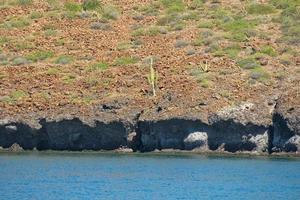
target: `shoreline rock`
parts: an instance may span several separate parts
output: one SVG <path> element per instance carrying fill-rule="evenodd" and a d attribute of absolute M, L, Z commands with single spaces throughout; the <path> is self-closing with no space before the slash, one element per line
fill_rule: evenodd
<path fill-rule="evenodd" d="M 91 150 L 95 151 L 108 150 L 112 150 L 118 152 L 138 152 L 174 151 L 209 152 L 227 152 L 237 154 L 242 152 L 246 152 L 252 154 L 259 154 L 286 153 L 297 154 L 300 150 L 300 131 L 299 108 L 294 108 L 284 112 L 283 106 L 280 101 L 270 114 L 269 108 L 264 105 L 251 104 L 246 102 L 236 106 L 224 108 L 218 112 L 209 115 L 207 120 L 200 119 L 181 116 L 171 116 L 161 119 L 153 117 L 145 118 L 142 112 L 132 115 L 132 119 L 129 117 L 125 119 L 121 118 L 117 115 L 109 115 L 109 119 L 104 115 L 98 115 L 95 117 L 82 119 L 68 116 L 66 117 L 61 116 L 57 119 L 53 118 L 42 118 L 37 121 L 29 123 L 21 120 L 2 119 L 0 122 L 0 147 L 4 149 L 11 149 L 12 151 L 29 150 L 63 150 L 78 151 Z"/>

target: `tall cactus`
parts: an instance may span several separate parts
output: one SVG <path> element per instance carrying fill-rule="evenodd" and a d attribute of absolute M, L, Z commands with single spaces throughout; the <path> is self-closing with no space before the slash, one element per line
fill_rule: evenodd
<path fill-rule="evenodd" d="M 153 96 L 156 96 L 156 90 L 158 79 L 158 74 L 153 67 L 153 59 L 151 56 L 150 61 L 150 74 L 148 76 L 148 81 L 151 86 L 152 90 Z"/>

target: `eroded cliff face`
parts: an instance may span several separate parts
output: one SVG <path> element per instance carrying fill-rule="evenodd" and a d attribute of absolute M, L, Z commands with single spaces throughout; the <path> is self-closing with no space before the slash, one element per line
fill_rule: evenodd
<path fill-rule="evenodd" d="M 204 150 L 208 150 L 208 136 L 210 132 L 208 125 L 205 124 L 200 121 L 196 120 L 176 119 L 156 121 L 140 121 L 138 125 L 138 131 L 140 135 L 140 139 L 141 145 L 140 147 L 141 151 L 152 151 L 156 149 L 162 150 L 163 149 L 193 150 L 194 149 Z"/>
<path fill-rule="evenodd" d="M 123 122 L 114 121 L 107 123 L 96 121 L 92 124 L 87 124 L 77 118 L 74 119 L 68 119 L 57 121 L 47 121 L 44 119 L 40 121 L 41 126 L 40 128 L 32 127 L 22 123 L 14 122 L 3 123 L 0 127 L 0 146 L 7 148 L 16 143 L 22 147 L 23 149 L 30 150 L 35 148 L 39 150 L 49 150 L 47 149 L 56 150 L 112 150 L 127 146 L 127 132 Z"/>
<path fill-rule="evenodd" d="M 295 89 L 287 92 L 280 98 L 277 104 L 273 117 L 273 125 L 274 129 L 273 140 L 273 146 L 272 150 L 276 152 L 293 152 L 300 151 L 300 106 L 299 108 L 300 102 L 300 98 L 291 99 L 292 96 L 291 93 L 296 94 L 294 93 L 300 92 Z"/>
<path fill-rule="evenodd" d="M 83 150 L 125 150 L 147 152 L 157 150 L 163 150 L 167 149 L 206 152 L 211 151 L 264 153 L 281 152 L 298 152 L 300 147 L 299 120 L 299 110 L 293 109 L 283 113 L 280 104 L 275 107 L 265 104 L 255 104 L 246 102 L 235 106 L 227 107 L 215 113 L 210 114 L 206 120 L 195 117 L 191 118 L 187 116 L 168 116 L 154 118 L 143 114 L 143 112 L 132 115 L 133 119 L 127 120 L 101 119 L 101 116 L 86 121 L 79 118 L 70 118 L 50 119 L 44 118 L 39 120 L 35 127 L 24 122 L 4 120 L 0 122 L 0 146 L 5 149 L 18 150 L 22 149 L 29 150 L 35 149 L 40 150 L 74 150 L 78 151 Z"/>

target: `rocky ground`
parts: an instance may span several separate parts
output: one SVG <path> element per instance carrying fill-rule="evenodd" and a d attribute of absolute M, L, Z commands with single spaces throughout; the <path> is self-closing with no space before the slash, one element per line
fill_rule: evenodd
<path fill-rule="evenodd" d="M 115 149 L 139 151 L 147 151 L 171 149 L 201 151 L 274 153 L 281 152 L 299 152 L 300 148 L 300 53 L 299 45 L 300 41 L 300 4 L 298 0 L 227 1 L 183 0 L 117 0 L 102 0 L 69 1 L 47 0 L 40 1 L 30 0 L 2 0 L 0 7 L 0 147 L 15 150 L 21 149 L 58 150 L 111 150 Z"/>

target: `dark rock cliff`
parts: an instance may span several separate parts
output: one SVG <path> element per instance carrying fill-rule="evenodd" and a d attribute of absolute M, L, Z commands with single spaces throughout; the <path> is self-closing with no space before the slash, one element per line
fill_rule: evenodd
<path fill-rule="evenodd" d="M 0 121 L 0 146 L 5 149 L 19 150 L 20 149 L 30 150 L 34 149 L 41 150 L 72 150 L 76 151 L 85 150 L 121 150 L 129 149 L 143 152 L 168 149 L 204 152 L 211 151 L 242 152 L 264 153 L 281 152 L 298 152 L 300 145 L 299 110 L 290 108 L 286 112 L 286 107 L 283 109 L 281 104 L 277 104 L 276 108 L 264 104 L 242 103 L 239 105 L 225 108 L 215 113 L 210 114 L 206 121 L 199 117 L 175 116 L 154 117 L 151 115 L 147 116 L 141 112 L 133 112 L 131 119 L 126 120 L 118 118 L 114 119 L 114 115 L 108 119 L 105 115 L 91 118 L 87 121 L 79 118 L 61 117 L 58 119 L 53 119 L 43 118 L 32 124 L 19 120 L 4 120 Z"/>

